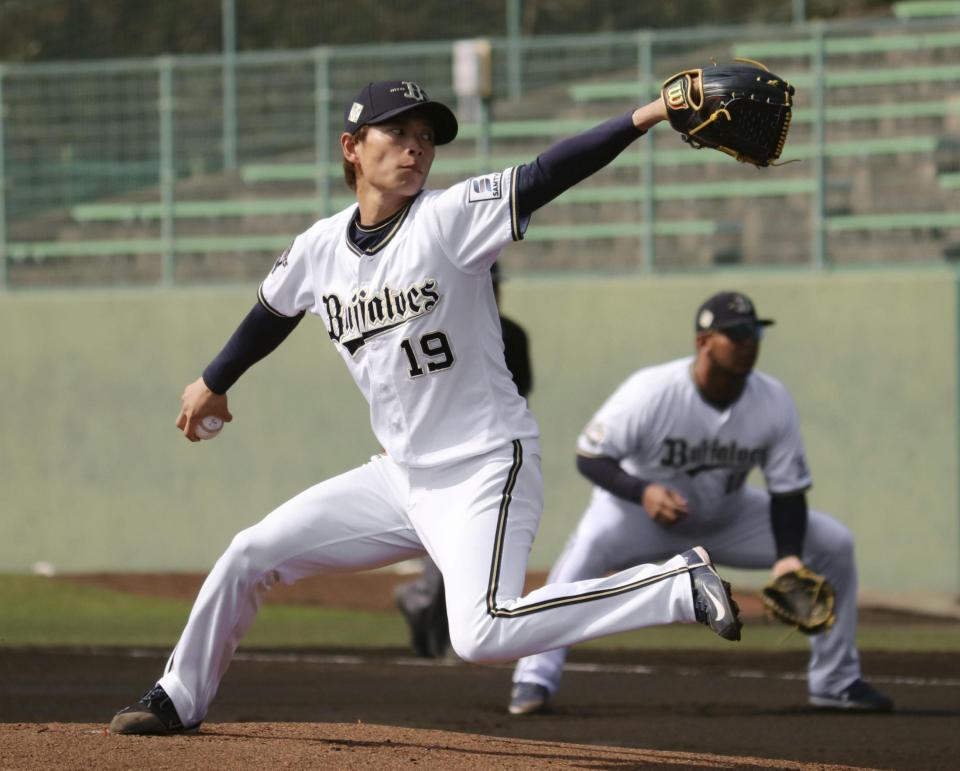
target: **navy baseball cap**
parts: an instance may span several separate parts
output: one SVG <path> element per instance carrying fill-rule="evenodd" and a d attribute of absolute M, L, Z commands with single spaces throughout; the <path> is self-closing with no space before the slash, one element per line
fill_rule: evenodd
<path fill-rule="evenodd" d="M 695 328 L 697 332 L 712 330 L 720 330 L 743 326 L 763 327 L 776 323 L 771 319 L 759 319 L 752 301 L 744 294 L 732 291 L 726 291 L 715 294 L 704 302 L 697 311 L 695 322 Z"/>
<path fill-rule="evenodd" d="M 458 122 L 452 111 L 441 103 L 430 100 L 425 90 L 415 82 L 407 80 L 383 81 L 368 83 L 355 97 L 344 113 L 344 132 L 352 134 L 364 125 L 373 125 L 387 121 L 412 109 L 419 109 L 427 116 L 434 128 L 436 145 L 446 144 L 454 140 L 458 131 Z"/>

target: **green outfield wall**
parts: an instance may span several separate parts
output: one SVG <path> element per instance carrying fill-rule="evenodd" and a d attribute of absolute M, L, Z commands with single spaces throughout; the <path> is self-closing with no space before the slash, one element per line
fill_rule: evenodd
<path fill-rule="evenodd" d="M 27 572 L 38 562 L 50 562 L 59 571 L 206 570 L 235 533 L 313 482 L 359 464 L 379 449 L 369 429 L 366 408 L 316 318 L 308 318 L 276 353 L 250 371 L 230 393 L 235 420 L 216 441 L 188 444 L 174 427 L 181 392 L 225 341 L 254 299 L 253 286 L 185 290 L 9 293 L 0 295 L 2 430 L 0 449 L 0 572 Z M 958 510 L 957 279 L 953 272 L 942 269 L 921 272 L 739 273 L 657 277 L 515 277 L 503 286 L 503 309 L 530 333 L 535 379 L 531 403 L 542 427 L 546 508 L 530 567 L 548 568 L 580 515 L 590 490 L 574 469 L 574 438 L 596 407 L 634 369 L 692 352 L 692 313 L 704 296 L 726 287 L 751 293 L 761 312 L 778 320 L 764 341 L 760 367 L 787 382 L 798 403 L 815 482 L 810 502 L 847 523 L 856 535 L 863 590 L 931 593 L 954 597 L 960 588 L 960 532 Z"/>

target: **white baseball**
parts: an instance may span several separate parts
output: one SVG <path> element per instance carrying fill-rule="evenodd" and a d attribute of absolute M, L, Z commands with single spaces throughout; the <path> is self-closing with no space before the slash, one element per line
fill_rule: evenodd
<path fill-rule="evenodd" d="M 203 418 L 200 424 L 195 427 L 194 432 L 197 439 L 206 440 L 214 438 L 219 434 L 223 427 L 223 422 L 221 418 L 213 415 L 208 415 Z"/>

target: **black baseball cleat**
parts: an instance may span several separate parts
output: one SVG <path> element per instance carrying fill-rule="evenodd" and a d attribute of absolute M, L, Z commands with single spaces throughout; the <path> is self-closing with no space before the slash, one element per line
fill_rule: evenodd
<path fill-rule="evenodd" d="M 410 591 L 411 584 L 406 585 L 397 586 L 394 591 L 394 599 L 395 605 L 406 621 L 411 636 L 410 645 L 416 655 L 423 658 L 432 658 L 427 621 L 427 607 L 420 602 L 418 607 L 412 607 L 415 603 L 411 602 Z"/>
<path fill-rule="evenodd" d="M 439 594 L 435 594 L 423 582 L 421 578 L 413 582 L 396 587 L 394 591 L 395 604 L 407 623 L 410 633 L 412 650 L 419 658 L 444 658 L 451 650 L 448 621 L 445 602 L 441 587 Z"/>
<path fill-rule="evenodd" d="M 809 703 L 817 708 L 833 710 L 845 710 L 865 712 L 889 712 L 893 710 L 893 701 L 864 681 L 858 678 L 844 689 L 835 694 L 810 694 Z"/>
<path fill-rule="evenodd" d="M 693 601 L 696 620 L 707 626 L 722 638 L 733 641 L 740 640 L 742 623 L 739 617 L 739 607 L 732 597 L 730 584 L 722 580 L 713 566 L 708 553 L 701 545 L 685 552 L 681 555 L 690 569 L 689 573 L 693 589 Z"/>
<path fill-rule="evenodd" d="M 146 692 L 137 704 L 125 708 L 117 713 L 110 723 L 109 730 L 111 734 L 160 735 L 182 734 L 196 732 L 200 724 L 189 727 L 183 725 L 170 698 L 162 687 L 158 684 Z"/>

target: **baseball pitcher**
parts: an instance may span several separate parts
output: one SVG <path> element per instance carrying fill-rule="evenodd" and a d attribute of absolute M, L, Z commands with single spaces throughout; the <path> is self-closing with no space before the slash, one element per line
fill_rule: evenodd
<path fill-rule="evenodd" d="M 235 537 L 204 582 L 184 630 L 157 684 L 136 704 L 117 713 L 110 726 L 113 733 L 179 733 L 199 727 L 240 640 L 256 615 L 262 594 L 277 582 L 289 584 L 305 576 L 365 570 L 428 554 L 443 574 L 451 644 L 461 659 L 474 662 L 504 661 L 647 625 L 699 621 L 729 640 L 740 639 L 738 611 L 704 548 L 687 546 L 661 564 L 630 565 L 610 576 L 547 586 L 522 597 L 527 559 L 543 507 L 538 426 L 505 365 L 500 325 L 489 270 L 506 244 L 522 239 L 535 211 L 606 164 L 667 115 L 660 99 L 556 145 L 529 163 L 473 177 L 442 191 L 424 187 L 437 149 L 455 139 L 458 126 L 453 113 L 413 81 L 401 80 L 368 83 L 346 107 L 341 142 L 346 183 L 356 192 L 357 203 L 312 225 L 283 252 L 259 287 L 258 300 L 222 350 L 184 393 L 177 425 L 190 441 L 205 416 L 231 421 L 226 392 L 248 367 L 274 350 L 308 313 L 316 318 L 368 402 L 372 429 L 384 451 L 365 464 L 305 490 Z"/>

